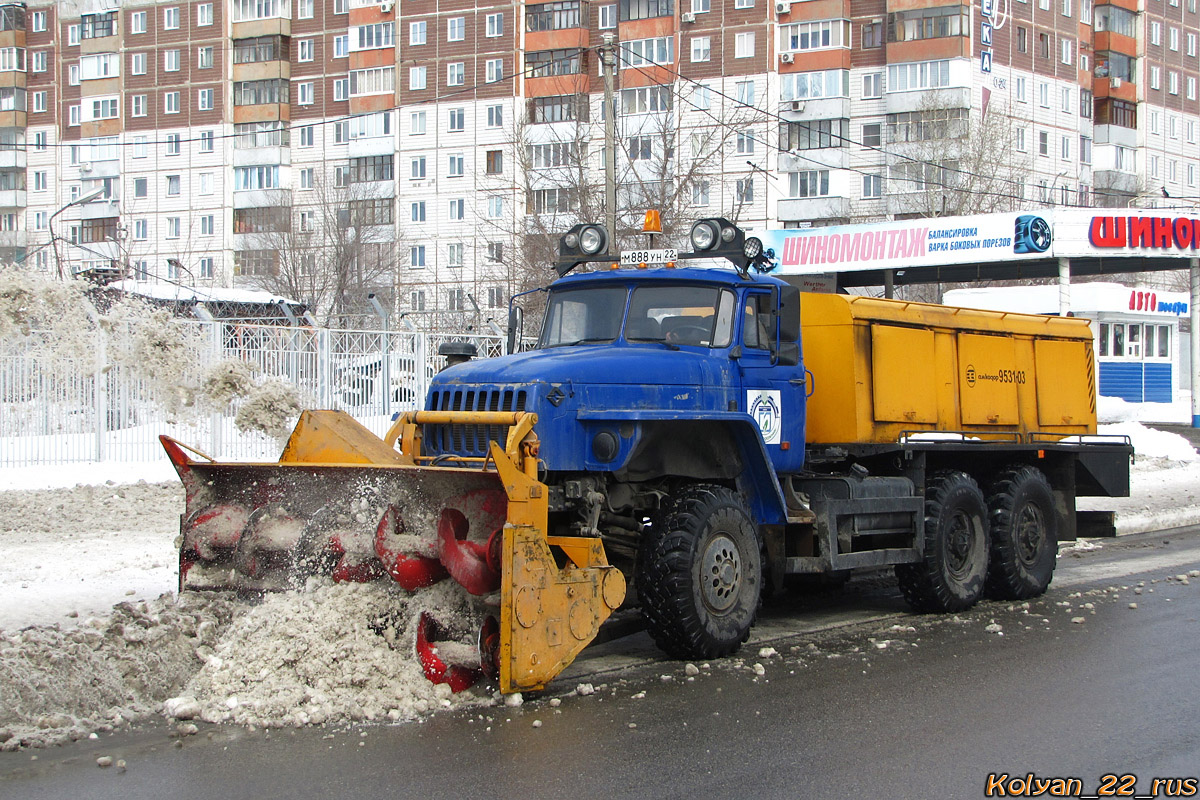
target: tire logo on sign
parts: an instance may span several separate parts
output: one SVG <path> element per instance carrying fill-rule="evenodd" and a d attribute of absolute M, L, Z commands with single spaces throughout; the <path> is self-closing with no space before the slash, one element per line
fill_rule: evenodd
<path fill-rule="evenodd" d="M 755 421 L 758 426 L 766 444 L 779 444 L 781 440 L 782 416 L 780 397 L 780 391 L 747 391 L 747 412 Z"/>
<path fill-rule="evenodd" d="M 976 373 L 973 365 L 968 365 L 966 369 L 966 373 L 965 375 L 966 381 L 969 387 L 973 387 L 976 382 Z"/>

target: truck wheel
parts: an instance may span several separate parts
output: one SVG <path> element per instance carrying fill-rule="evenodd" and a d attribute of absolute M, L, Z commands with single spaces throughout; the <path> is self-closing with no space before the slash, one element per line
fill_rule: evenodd
<path fill-rule="evenodd" d="M 1056 516 L 1052 489 L 1044 474 L 1032 465 L 1012 466 L 1000 473 L 990 487 L 988 499 L 991 538 L 990 557 L 986 589 L 989 595 L 1001 599 L 1025 599 L 1041 595 L 1049 585 L 1056 565 L 1057 547 Z"/>
<path fill-rule="evenodd" d="M 671 499 L 656 516 L 640 544 L 635 572 L 646 625 L 659 648 L 674 658 L 716 658 L 732 653 L 747 639 L 757 611 L 762 584 L 762 546 L 751 517 L 739 495 L 723 486 L 700 484 L 688 486 Z"/>
<path fill-rule="evenodd" d="M 918 611 L 961 611 L 975 604 L 983 593 L 988 563 L 988 540 L 987 507 L 982 493 L 974 479 L 962 472 L 946 471 L 933 474 L 927 483 L 925 496 L 924 555 L 920 562 L 895 566 L 900 588 L 911 607 Z"/>

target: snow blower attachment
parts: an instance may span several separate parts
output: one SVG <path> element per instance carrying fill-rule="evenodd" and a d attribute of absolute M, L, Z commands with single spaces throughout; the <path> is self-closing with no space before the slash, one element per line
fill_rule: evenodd
<path fill-rule="evenodd" d="M 277 463 L 217 462 L 169 437 L 160 438 L 185 487 L 186 505 L 181 521 L 179 589 L 281 590 L 301 586 L 308 576 L 324 574 L 339 582 L 366 582 L 390 578 L 410 593 L 448 579 L 466 591 L 482 622 L 469 634 L 462 619 L 440 619 L 440 609 L 420 614 L 415 635 L 416 654 L 427 677 L 460 692 L 484 675 L 495 678 L 504 693 L 542 688 L 573 661 L 626 596 L 622 572 L 609 565 L 599 538 L 548 536 L 548 487 L 537 480 L 538 442 L 532 430 L 537 416 L 526 412 L 413 412 L 400 417 L 382 441 L 342 411 L 305 411 Z M 470 432 L 487 431 L 490 440 L 486 458 L 432 458 L 422 454 L 422 425 L 448 426 Z"/>

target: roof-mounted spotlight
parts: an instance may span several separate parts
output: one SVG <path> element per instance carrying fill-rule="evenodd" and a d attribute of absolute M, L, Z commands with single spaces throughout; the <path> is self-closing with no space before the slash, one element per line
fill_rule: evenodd
<path fill-rule="evenodd" d="M 559 276 L 565 275 L 573 269 L 583 263 L 609 260 L 606 254 L 609 241 L 608 233 L 603 226 L 591 222 L 576 225 L 560 238 L 559 258 L 554 267 Z"/>

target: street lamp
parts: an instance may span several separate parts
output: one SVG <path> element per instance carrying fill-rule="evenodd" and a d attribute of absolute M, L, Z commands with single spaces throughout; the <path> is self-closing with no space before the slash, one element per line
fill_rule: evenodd
<path fill-rule="evenodd" d="M 57 216 L 72 206 L 81 205 L 92 201 L 104 194 L 108 190 L 102 185 L 92 191 L 68 202 L 52 214 L 47 222 L 56 262 L 56 269 L 60 280 L 64 278 L 62 267 L 59 243 L 54 231 L 54 221 Z"/>

